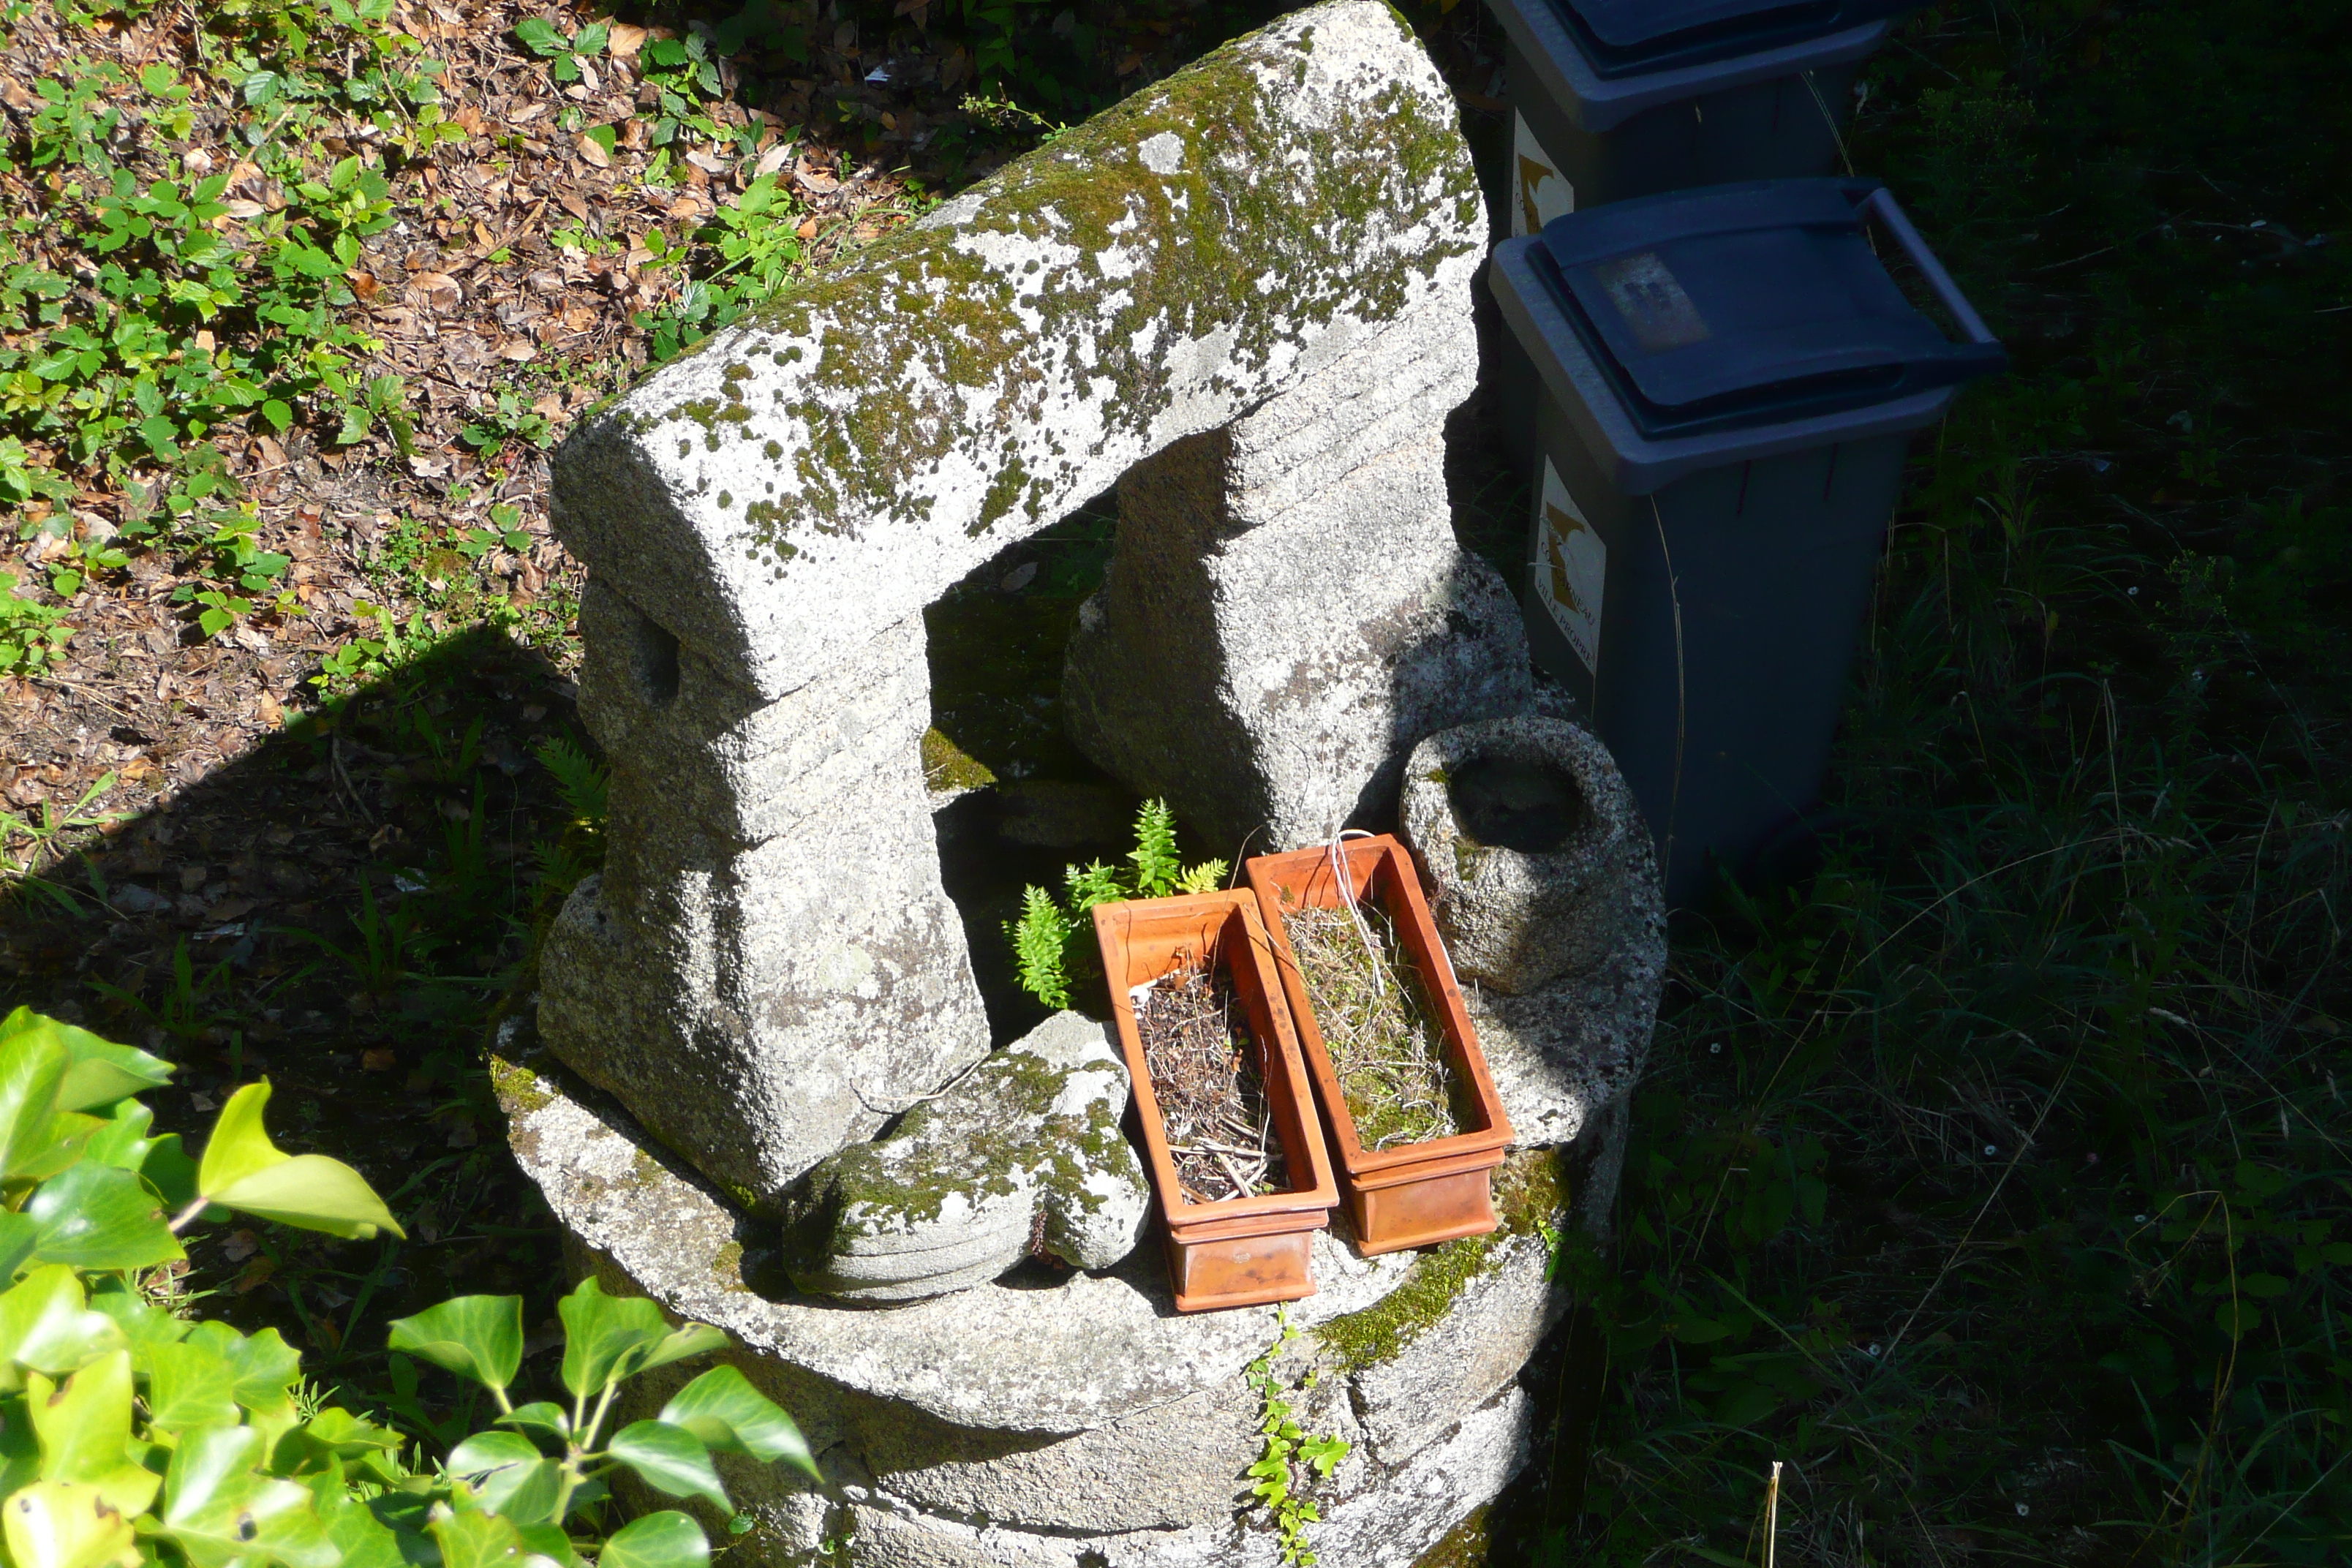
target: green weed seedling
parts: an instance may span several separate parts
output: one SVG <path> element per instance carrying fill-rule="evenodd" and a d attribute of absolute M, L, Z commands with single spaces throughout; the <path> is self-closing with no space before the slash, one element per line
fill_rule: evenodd
<path fill-rule="evenodd" d="M 478 411 L 478 418 L 462 427 L 459 439 L 486 456 L 498 452 L 510 441 L 521 440 L 542 451 L 554 444 L 554 433 L 548 417 L 531 408 L 517 392 L 503 390 L 497 392 L 494 404 Z"/>
<path fill-rule="evenodd" d="M 1245 1380 L 1260 1398 L 1261 1456 L 1247 1468 L 1252 1496 L 1267 1511 L 1277 1531 L 1282 1563 L 1291 1568 L 1312 1568 L 1318 1559 L 1307 1543 L 1307 1526 L 1321 1521 L 1318 1504 L 1301 1492 L 1307 1479 L 1298 1473 L 1302 1465 L 1315 1479 L 1326 1479 L 1352 1448 L 1351 1442 L 1329 1435 L 1307 1435 L 1296 1420 L 1285 1386 L 1273 1369 L 1277 1355 L 1299 1335 L 1288 1320 L 1286 1306 L 1277 1306 L 1278 1340 L 1245 1368 Z M 1313 1387 L 1320 1373 L 1312 1371 L 1300 1387 Z"/>
<path fill-rule="evenodd" d="M 1230 868 L 1222 858 L 1183 867 L 1177 848 L 1173 814 L 1162 800 L 1151 800 L 1140 806 L 1135 826 L 1136 845 L 1125 871 L 1097 863 L 1066 868 L 1066 905 L 1035 885 L 1024 888 L 1022 916 L 1003 927 L 1015 954 L 1018 984 L 1045 1005 L 1059 1009 L 1072 1005 L 1074 977 L 1090 971 L 1087 911 L 1106 901 L 1215 890 L 1225 880 Z"/>
<path fill-rule="evenodd" d="M 47 603 L 20 588 L 16 572 L 0 568 L 0 675 L 29 673 L 47 668 L 63 657 L 75 632 L 68 623 L 70 606 Z"/>
<path fill-rule="evenodd" d="M 602 54 L 609 42 L 610 24 L 603 22 L 593 23 L 568 37 L 542 17 L 531 16 L 518 22 L 513 30 L 515 37 L 535 55 L 548 61 L 548 74 L 556 83 L 568 84 L 581 79 L 583 62 Z"/>

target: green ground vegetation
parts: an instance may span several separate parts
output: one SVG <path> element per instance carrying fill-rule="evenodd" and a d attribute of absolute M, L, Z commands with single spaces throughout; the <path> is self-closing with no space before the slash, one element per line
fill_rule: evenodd
<path fill-rule="evenodd" d="M 1826 1563 L 2315 1563 L 2352 1553 L 2352 1250 L 2345 1115 L 2352 975 L 2345 962 L 2352 567 L 2347 535 L 2347 132 L 2342 13 L 2290 0 L 2115 6 L 2030 0 L 1926 10 L 1869 68 L 1853 159 L 1888 180 L 2016 354 L 2014 375 L 1968 394 L 1949 424 L 1922 438 L 1868 623 L 1832 789 L 1849 827 L 1809 887 L 1744 898 L 1676 927 L 1668 1012 L 1641 1093 L 1614 1255 L 1570 1264 L 1591 1303 L 1547 1483 L 1496 1529 L 1498 1563 L 1761 1563 L 1765 1477 L 1782 1460 L 1779 1560 Z"/>

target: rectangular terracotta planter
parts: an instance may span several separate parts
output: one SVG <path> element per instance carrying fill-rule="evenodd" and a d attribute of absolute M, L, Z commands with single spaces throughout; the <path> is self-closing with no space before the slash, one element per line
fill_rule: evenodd
<path fill-rule="evenodd" d="M 1340 858 L 1355 899 L 1384 909 L 1425 984 L 1452 1068 L 1465 1086 L 1473 1126 L 1454 1135 L 1375 1152 L 1362 1149 L 1283 923 L 1285 894 L 1294 907 L 1339 907 L 1341 901 L 1328 846 L 1251 858 L 1245 868 L 1330 1136 L 1342 1194 L 1362 1253 L 1374 1254 L 1421 1247 L 1495 1229 L 1490 1173 L 1500 1164 L 1513 1133 L 1424 899 L 1410 854 L 1392 835 L 1347 840 Z"/>
<path fill-rule="evenodd" d="M 1186 1312 L 1299 1299 L 1315 1292 L 1308 1251 L 1312 1233 L 1327 1227 L 1338 1194 L 1312 1093 L 1254 897 L 1234 891 L 1101 904 L 1092 910 L 1106 976 L 1160 1210 L 1178 1310 Z M 1180 1186 L 1137 1026 L 1129 988 L 1158 979 L 1176 968 L 1180 953 L 1203 957 L 1226 972 L 1261 1055 L 1258 1066 L 1273 1131 L 1284 1151 L 1288 1191 L 1202 1204 L 1188 1200 Z"/>

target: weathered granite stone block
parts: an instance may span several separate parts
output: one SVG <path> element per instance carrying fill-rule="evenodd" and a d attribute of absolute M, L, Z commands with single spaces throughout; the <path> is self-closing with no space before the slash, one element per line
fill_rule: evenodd
<path fill-rule="evenodd" d="M 545 1037 L 563 1058 L 729 1190 L 765 1207 L 816 1160 L 861 1139 L 979 1057 L 987 1036 L 961 928 L 940 887 L 917 755 L 928 717 L 920 610 L 979 563 L 1060 517 L 1151 456 L 1207 432 L 1230 469 L 1163 518 L 1139 505 L 1121 559 L 1148 563 L 1196 514 L 1234 527 L 1186 625 L 1215 646 L 1138 641 L 1109 595 L 1116 654 L 1079 657 L 1110 713 L 1137 690 L 1163 693 L 1152 723 L 1203 740 L 1166 793 L 1216 832 L 1265 821 L 1318 828 L 1391 789 L 1398 756 L 1427 724 L 1516 706 L 1527 685 L 1517 616 L 1495 574 L 1456 552 L 1445 529 L 1438 430 L 1470 385 L 1470 281 L 1484 248 L 1484 212 L 1449 93 L 1394 13 L 1360 0 L 1305 10 L 1144 90 L 656 373 L 560 448 L 550 502 L 556 528 L 593 574 L 583 607 L 583 712 L 614 766 L 610 864 L 566 904 L 543 950 Z"/>
<path fill-rule="evenodd" d="M 1063 692 L 1071 731 L 1084 751 L 1141 793 L 1161 796 L 1222 846 L 1263 829 L 1262 847 L 1286 847 L 1328 836 L 1346 822 L 1386 816 L 1405 750 L 1430 730 L 1517 711 L 1531 699 L 1520 612 L 1498 573 L 1456 546 L 1443 469 L 1442 425 L 1475 382 L 1475 339 L 1462 310 L 1428 308 L 1388 325 L 1310 379 L 1232 426 L 1178 444 L 1132 469 L 1120 482 L 1118 540 L 1105 589 L 1086 605 L 1068 650 Z"/>
<path fill-rule="evenodd" d="M 1591 733 L 1561 719 L 1528 714 L 1448 729 L 1423 740 L 1405 764 L 1402 810 L 1403 836 L 1413 852 L 1491 1071 L 1521 1145 L 1565 1143 L 1580 1136 L 1591 1116 L 1621 1100 L 1642 1073 L 1654 1029 L 1667 962 L 1664 915 L 1652 838 L 1612 757 Z"/>
<path fill-rule="evenodd" d="M 1175 1315 L 1156 1251 L 1142 1248 L 1108 1274 L 1077 1273 L 1044 1287 L 991 1284 L 879 1312 L 779 1292 L 761 1256 L 773 1237 L 660 1155 L 625 1118 L 537 1073 L 529 1026 L 519 1019 L 501 1042 L 496 1079 L 517 1157 L 564 1226 L 574 1267 L 618 1291 L 647 1293 L 676 1317 L 718 1324 L 739 1342 L 727 1358 L 793 1414 L 830 1481 L 821 1491 L 786 1468 L 719 1458 L 731 1496 L 760 1525 L 735 1547 L 744 1563 L 789 1568 L 827 1539 L 850 1539 L 845 1561 L 860 1564 L 1040 1563 L 1072 1568 L 1108 1562 L 1161 1568 L 1275 1563 L 1265 1518 L 1244 1508 L 1261 1408 L 1243 1369 L 1279 1336 L 1275 1308 Z M 1315 1243 L 1318 1293 L 1287 1309 L 1304 1333 L 1276 1363 L 1293 1392 L 1307 1429 L 1348 1439 L 1356 1449 L 1317 1490 L 1326 1516 L 1313 1541 L 1326 1562 L 1405 1564 L 1504 1484 L 1523 1458 L 1528 1409 L 1511 1373 L 1565 1302 L 1541 1281 L 1543 1246 L 1526 1226 L 1563 1219 L 1549 1190 L 1498 1238 L 1448 1300 L 1416 1305 L 1420 1318 L 1391 1354 L 1338 1358 L 1320 1337 L 1333 1324 L 1383 1311 L 1417 1266 L 1411 1253 L 1364 1259 L 1329 1234 Z M 650 1413 L 698 1368 L 681 1365 L 632 1385 L 624 1418 Z"/>
<path fill-rule="evenodd" d="M 987 1050 L 988 1030 L 958 917 L 940 881 L 936 840 L 919 762 L 929 689 L 919 617 L 874 638 L 866 657 L 771 703 L 730 680 L 698 650 L 675 642 L 602 581 L 592 580 L 583 600 L 582 716 L 612 762 L 606 868 L 577 888 L 548 931 L 541 959 L 543 1029 L 575 1069 L 629 1103 L 659 1136 L 750 1202 L 768 1199 L 814 1161 L 873 1131 Z"/>
<path fill-rule="evenodd" d="M 861 1301 L 904 1301 L 941 1294 L 993 1279 L 1034 1251 L 1084 1268 L 1108 1268 L 1132 1250 L 1150 1208 L 1150 1189 L 1140 1163 L 1120 1129 L 1129 1090 L 1117 1044 L 1103 1025 L 1066 1011 L 981 1063 L 934 1099 L 916 1107 L 887 1138 L 849 1146 L 811 1168 L 782 1201 L 785 1266 L 800 1289 Z"/>

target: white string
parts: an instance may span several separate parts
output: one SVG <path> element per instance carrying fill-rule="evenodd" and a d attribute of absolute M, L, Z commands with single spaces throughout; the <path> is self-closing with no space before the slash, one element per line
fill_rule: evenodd
<path fill-rule="evenodd" d="M 1328 855 L 1341 901 L 1357 927 L 1368 954 L 1376 985 L 1376 995 L 1385 997 L 1384 966 L 1380 961 L 1380 950 L 1375 946 L 1371 931 L 1360 909 L 1354 894 L 1343 848 L 1344 841 L 1351 837 L 1371 838 L 1376 836 L 1367 830 L 1342 829 L 1336 832 L 1329 842 Z"/>

